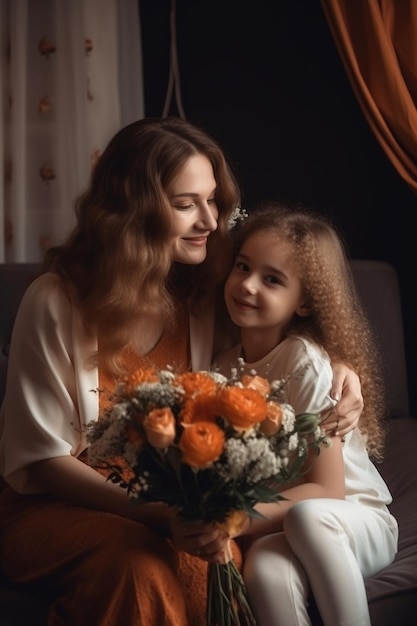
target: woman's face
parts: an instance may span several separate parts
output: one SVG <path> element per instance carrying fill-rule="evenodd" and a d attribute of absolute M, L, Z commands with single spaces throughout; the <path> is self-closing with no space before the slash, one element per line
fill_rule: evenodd
<path fill-rule="evenodd" d="M 218 213 L 215 196 L 216 188 L 216 182 L 210 161 L 204 155 L 197 155 L 190 158 L 180 172 L 173 180 L 167 188 L 167 195 L 173 211 L 171 232 L 174 261 L 185 264 L 198 264 L 204 261 L 207 253 L 207 240 L 210 233 L 216 230 Z"/>

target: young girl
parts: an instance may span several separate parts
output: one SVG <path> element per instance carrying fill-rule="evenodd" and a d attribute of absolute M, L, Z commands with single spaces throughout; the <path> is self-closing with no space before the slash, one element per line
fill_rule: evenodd
<path fill-rule="evenodd" d="M 301 210 L 284 209 L 271 204 L 255 211 L 239 229 L 236 260 L 225 285 L 225 301 L 233 322 L 241 328 L 241 343 L 216 358 L 220 370 L 227 374 L 243 357 L 245 370 L 273 380 L 289 377 L 285 388 L 286 399 L 297 412 L 321 413 L 324 418 L 335 402 L 330 398 L 331 378 L 330 358 L 349 363 L 360 375 L 365 407 L 358 427 L 343 439 L 332 437 L 332 445 L 322 450 L 309 466 L 304 482 L 284 491 L 285 501 L 275 504 L 261 504 L 257 508 L 266 518 L 249 522 L 242 533 L 252 535 L 252 543 L 245 558 L 244 576 L 259 626 L 297 626 L 309 624 L 308 601 L 312 592 L 325 625 L 365 626 L 370 624 L 364 577 L 372 575 L 392 561 L 397 549 L 397 524 L 387 508 L 391 501 L 389 490 L 369 458 L 381 455 L 382 433 L 380 419 L 383 413 L 381 384 L 378 375 L 378 359 L 371 333 L 354 288 L 343 246 L 335 231 L 325 219 Z"/>

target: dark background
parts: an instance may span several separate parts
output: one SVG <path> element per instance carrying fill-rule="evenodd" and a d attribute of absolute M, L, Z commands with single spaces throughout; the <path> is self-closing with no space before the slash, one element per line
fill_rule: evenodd
<path fill-rule="evenodd" d="M 413 325 L 417 312 L 416 286 L 413 271 L 416 245 L 414 224 L 417 214 L 417 196 L 399 176 L 380 147 L 368 125 L 357 102 L 334 42 L 319 0 L 176 0 L 176 33 L 182 102 L 187 120 L 201 125 L 219 141 L 231 161 L 243 191 L 243 205 L 249 209 L 257 201 L 270 198 L 302 204 L 330 216 L 343 235 L 351 257 L 380 259 L 393 263 L 399 275 L 402 298 L 411 409 L 416 414 L 417 402 L 415 351 L 417 340 Z M 170 0 L 140 0 L 145 91 L 145 115 L 162 116 L 168 83 L 170 40 Z M 169 114 L 179 114 L 173 93 Z"/>

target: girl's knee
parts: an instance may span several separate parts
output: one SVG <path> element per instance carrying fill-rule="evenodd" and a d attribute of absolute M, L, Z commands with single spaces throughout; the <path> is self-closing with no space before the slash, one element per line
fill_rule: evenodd
<path fill-rule="evenodd" d="M 294 504 L 288 512 L 284 521 L 284 531 L 289 544 L 299 558 L 303 561 L 306 556 L 316 554 L 336 543 L 344 542 L 346 535 L 343 528 L 343 517 L 342 512 L 335 509 L 334 503 L 339 501 L 324 499 L 307 499 Z"/>
<path fill-rule="evenodd" d="M 319 500 L 309 499 L 295 503 L 289 510 L 285 517 L 283 525 L 285 534 L 291 545 L 291 540 L 294 536 L 298 539 L 302 537 L 314 536 L 319 528 L 325 523 L 325 518 L 322 507 L 319 503 Z"/>
<path fill-rule="evenodd" d="M 248 588 L 257 589 L 262 588 L 266 590 L 268 587 L 272 587 L 274 593 L 287 584 L 287 579 L 284 572 L 291 568 L 292 553 L 282 532 L 280 533 L 263 537 L 255 542 L 249 550 L 244 560 L 243 577 Z"/>

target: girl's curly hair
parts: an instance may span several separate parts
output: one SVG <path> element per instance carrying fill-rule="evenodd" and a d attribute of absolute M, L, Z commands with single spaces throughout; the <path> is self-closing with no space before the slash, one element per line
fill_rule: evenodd
<path fill-rule="evenodd" d="M 374 334 L 364 311 L 354 284 L 343 239 L 327 218 L 302 208 L 284 207 L 274 202 L 267 202 L 255 208 L 249 217 L 236 229 L 235 247 L 237 251 L 246 239 L 256 232 L 265 231 L 275 233 L 278 246 L 280 241 L 287 241 L 292 247 L 295 262 L 306 295 L 306 304 L 312 312 L 308 317 L 295 316 L 289 332 L 293 334 L 302 334 L 309 337 L 321 345 L 327 352 L 332 360 L 345 363 L 359 375 L 364 402 L 364 409 L 360 419 L 360 430 L 366 434 L 369 452 L 376 458 L 381 457 L 383 438 L 381 419 L 385 409 L 381 359 Z"/>

